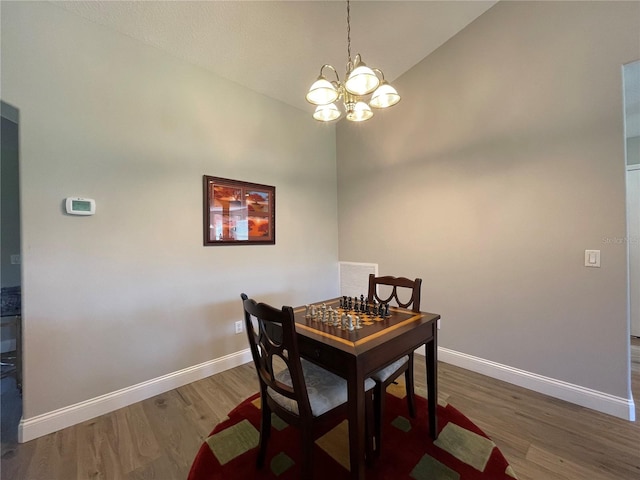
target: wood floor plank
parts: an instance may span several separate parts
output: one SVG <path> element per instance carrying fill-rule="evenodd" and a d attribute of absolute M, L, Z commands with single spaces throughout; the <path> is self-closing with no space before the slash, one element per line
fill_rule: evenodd
<path fill-rule="evenodd" d="M 183 480 L 186 476 L 184 469 L 171 460 L 166 456 L 162 456 L 129 473 L 127 477 L 128 480 L 161 480 L 178 479 Z"/>
<path fill-rule="evenodd" d="M 582 478 L 592 480 L 607 480 L 611 478 L 610 474 L 601 473 L 585 466 L 565 459 L 555 453 L 547 451 L 533 444 L 526 455 L 527 460 L 555 472 L 562 471 L 561 478 L 569 480 L 570 479 Z"/>
<path fill-rule="evenodd" d="M 115 415 L 107 414 L 81 424 L 77 426 L 78 452 L 77 456 L 78 466 L 77 478 L 108 480 L 120 480 L 125 478 L 114 441 L 115 434 Z"/>
<path fill-rule="evenodd" d="M 183 399 L 176 391 L 176 389 L 144 401 L 143 406 L 156 439 L 163 447 L 163 453 L 172 463 L 171 471 L 175 471 L 179 476 L 175 478 L 184 478 L 201 443 L 200 437 L 196 434 L 192 425 L 184 414 L 185 403 Z"/>
<path fill-rule="evenodd" d="M 120 459 L 123 473 L 128 473 L 145 466 L 148 463 L 160 457 L 161 451 L 157 441 L 151 430 L 150 426 L 141 404 L 137 403 L 128 408 L 123 408 L 112 413 L 115 419 L 117 453 Z"/>
<path fill-rule="evenodd" d="M 26 478 L 34 480 L 46 480 L 53 470 L 51 461 L 54 439 L 54 435 L 49 435 L 37 440 L 36 447 L 32 457 L 29 462 L 26 472 Z"/>
<path fill-rule="evenodd" d="M 65 429 L 54 433 L 53 437 L 54 439 L 54 458 L 56 461 L 53 472 L 57 472 L 56 478 L 77 478 L 77 431 L 74 429 Z"/>

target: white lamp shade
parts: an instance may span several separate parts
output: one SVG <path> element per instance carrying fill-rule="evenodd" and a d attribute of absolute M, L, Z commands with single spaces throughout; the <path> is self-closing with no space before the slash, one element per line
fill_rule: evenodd
<path fill-rule="evenodd" d="M 321 77 L 313 83 L 306 96 L 306 100 L 310 103 L 316 105 L 325 105 L 333 103 L 338 97 L 338 92 L 334 86 L 327 80 L 323 77 Z"/>
<path fill-rule="evenodd" d="M 376 89 L 381 82 L 372 69 L 361 63 L 350 73 L 345 83 L 346 90 L 355 95 L 362 96 L 370 93 Z"/>
<path fill-rule="evenodd" d="M 346 118 L 351 121 L 357 122 L 369 120 L 373 115 L 373 113 L 370 108 L 365 102 L 360 101 L 355 104 L 353 109 L 348 113 Z"/>
<path fill-rule="evenodd" d="M 319 121 L 328 122 L 338 119 L 341 115 L 340 111 L 335 104 L 329 104 L 327 105 L 319 105 L 316 109 L 313 115 L 313 118 Z"/>
<path fill-rule="evenodd" d="M 377 88 L 373 94 L 369 103 L 371 107 L 378 108 L 386 108 L 394 105 L 398 103 L 401 98 L 395 89 L 390 85 L 386 82 L 382 82 L 382 84 Z"/>

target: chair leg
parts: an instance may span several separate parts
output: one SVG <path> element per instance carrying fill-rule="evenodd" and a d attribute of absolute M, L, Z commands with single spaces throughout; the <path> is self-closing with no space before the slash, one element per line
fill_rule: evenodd
<path fill-rule="evenodd" d="M 314 449 L 313 429 L 309 426 L 305 428 L 304 424 L 301 428 L 302 452 L 301 479 L 313 479 L 313 447 Z"/>
<path fill-rule="evenodd" d="M 413 353 L 409 355 L 408 367 L 405 373 L 405 379 L 407 399 L 409 413 L 412 418 L 415 418 L 416 414 L 415 402 L 414 393 L 414 370 Z"/>
<path fill-rule="evenodd" d="M 365 407 L 366 415 L 366 457 L 367 465 L 372 467 L 375 450 L 375 413 L 374 406 L 373 389 L 366 394 L 366 409 Z"/>
<path fill-rule="evenodd" d="M 374 389 L 373 404 L 374 402 L 374 455 L 376 458 L 380 456 L 380 452 L 382 443 L 382 435 L 384 415 L 384 405 L 385 403 L 384 398 L 386 393 L 386 389 L 383 383 L 376 382 Z"/>
<path fill-rule="evenodd" d="M 257 467 L 262 468 L 265 459 L 267 444 L 270 436 L 271 428 L 271 410 L 267 403 L 265 396 L 261 397 L 261 424 L 260 431 L 259 448 L 257 462 Z"/>

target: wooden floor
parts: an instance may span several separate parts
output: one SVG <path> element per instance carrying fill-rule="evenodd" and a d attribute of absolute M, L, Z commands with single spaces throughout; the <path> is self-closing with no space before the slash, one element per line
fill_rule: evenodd
<path fill-rule="evenodd" d="M 5 480 L 138 479 L 184 480 L 196 452 L 205 437 L 234 406 L 257 390 L 258 384 L 252 364 L 247 364 L 66 429 L 20 445 L 2 438 L 1 478 Z M 446 364 L 439 364 L 439 396 L 465 414 L 495 441 L 521 480 L 638 480 L 640 476 L 640 421 L 633 423 L 602 414 Z M 636 406 L 640 399 L 640 339 L 632 341 L 632 379 Z M 418 355 L 416 359 L 417 392 L 424 395 L 424 358 Z"/>

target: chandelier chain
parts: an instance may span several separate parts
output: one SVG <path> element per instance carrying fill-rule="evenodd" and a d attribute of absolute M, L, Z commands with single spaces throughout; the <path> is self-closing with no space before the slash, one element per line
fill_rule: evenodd
<path fill-rule="evenodd" d="M 347 36 L 348 58 L 348 63 L 351 64 L 351 55 L 350 34 L 350 2 L 351 1 L 347 0 Z"/>

